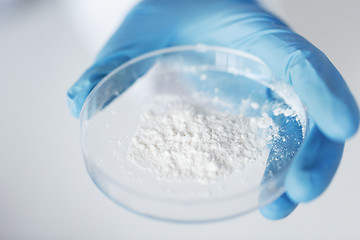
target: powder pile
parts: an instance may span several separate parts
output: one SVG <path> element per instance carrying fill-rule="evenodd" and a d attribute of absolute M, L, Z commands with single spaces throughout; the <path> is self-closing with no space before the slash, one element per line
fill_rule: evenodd
<path fill-rule="evenodd" d="M 166 108 L 166 111 L 151 111 L 142 115 L 137 132 L 133 139 L 128 151 L 128 158 L 133 161 L 140 167 L 154 172 L 158 178 L 170 180 L 184 180 L 197 181 L 205 183 L 223 178 L 235 171 L 243 169 L 263 156 L 267 144 L 272 137 L 273 123 L 269 116 L 257 117 L 249 117 L 212 110 L 205 110 L 198 106 L 185 103 L 177 102 L 170 107 L 165 104 L 158 103 L 157 108 Z"/>

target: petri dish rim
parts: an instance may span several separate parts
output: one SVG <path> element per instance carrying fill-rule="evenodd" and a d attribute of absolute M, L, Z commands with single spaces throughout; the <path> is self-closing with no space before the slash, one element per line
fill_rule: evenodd
<path fill-rule="evenodd" d="M 140 212 L 116 200 L 99 185 L 90 172 L 88 162 L 93 162 L 86 149 L 86 137 L 87 125 L 86 110 L 91 100 L 97 92 L 107 81 L 111 80 L 112 76 L 123 69 L 134 64 L 146 59 L 164 54 L 188 51 L 203 52 L 210 51 L 227 53 L 247 58 L 256 62 L 257 62 L 267 68 L 272 77 L 271 71 L 261 59 L 253 55 L 239 50 L 218 46 L 211 46 L 199 44 L 197 45 L 191 45 L 171 47 L 153 51 L 134 58 L 115 68 L 94 87 L 86 99 L 80 113 L 80 139 L 84 158 L 87 170 L 91 178 L 101 191 L 112 200 L 121 206 L 135 213 L 155 219 L 176 222 L 195 223 L 216 221 L 233 218 L 234 217 L 239 216 L 263 206 L 273 201 L 285 192 L 285 188 L 278 189 L 277 194 L 275 194 L 260 205 L 258 204 L 251 209 L 238 213 L 234 213 L 233 215 L 216 219 L 202 220 L 178 220 L 159 217 Z M 99 171 L 101 175 L 121 189 L 132 193 L 133 194 L 148 198 L 154 200 L 158 200 L 176 204 L 179 203 L 179 200 L 174 199 L 151 196 L 144 193 L 137 192 L 124 186 L 106 174 L 102 169 L 98 167 L 97 171 Z M 227 197 L 226 199 L 235 198 L 233 199 L 241 198 L 253 192 L 259 192 L 262 187 L 275 183 L 284 175 L 280 174 L 269 181 L 258 186 L 251 188 L 246 191 Z M 221 199 L 200 199 L 202 200 L 186 202 L 193 205 L 200 204 L 211 201 L 221 201 Z M 271 83 L 262 80 L 258 78 L 256 79 L 251 79 L 273 90 Z M 304 140 L 308 132 L 309 120 L 305 110 L 306 116 L 304 138 Z M 287 169 L 281 171 L 286 173 Z"/>

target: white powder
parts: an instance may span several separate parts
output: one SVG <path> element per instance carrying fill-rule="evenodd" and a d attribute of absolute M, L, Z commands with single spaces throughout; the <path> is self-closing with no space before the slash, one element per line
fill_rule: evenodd
<path fill-rule="evenodd" d="M 142 115 L 139 127 L 128 151 L 128 158 L 135 162 L 140 167 L 154 172 L 160 178 L 171 180 L 187 180 L 203 182 L 207 182 L 220 179 L 236 171 L 244 169 L 248 165 L 260 159 L 267 150 L 266 145 L 270 141 L 275 130 L 271 118 L 266 115 L 259 117 L 249 117 L 212 110 L 205 110 L 198 106 L 179 101 L 167 101 L 162 99 L 155 104 L 153 110 Z"/>

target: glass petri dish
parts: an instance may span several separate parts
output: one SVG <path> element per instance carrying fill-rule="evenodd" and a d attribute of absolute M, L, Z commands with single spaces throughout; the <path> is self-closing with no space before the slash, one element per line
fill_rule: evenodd
<path fill-rule="evenodd" d="M 192 223 L 222 220 L 241 215 L 269 204 L 284 193 L 284 181 L 289 167 L 308 131 L 309 121 L 307 110 L 290 85 L 275 76 L 262 60 L 252 55 L 237 50 L 214 46 L 195 45 L 166 48 L 142 55 L 118 67 L 104 78 L 91 92 L 85 102 L 80 115 L 80 133 L 83 153 L 87 170 L 91 178 L 101 191 L 119 205 L 141 215 L 162 220 Z M 276 126 L 276 134 L 268 141 L 266 156 L 249 165 L 246 171 L 235 171 L 228 176 L 205 184 L 197 181 L 171 181 L 157 177 L 155 173 L 139 167 L 128 159 L 128 149 L 139 125 L 141 115 L 150 110 L 155 99 L 161 95 L 172 96 L 199 104 L 203 107 L 253 117 L 270 117 Z M 203 101 L 204 98 L 214 100 L 209 102 Z"/>

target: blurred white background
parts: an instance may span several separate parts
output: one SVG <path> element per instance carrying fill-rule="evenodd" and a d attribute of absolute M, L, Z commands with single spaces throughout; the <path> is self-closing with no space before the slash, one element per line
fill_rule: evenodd
<path fill-rule="evenodd" d="M 20 1 L 0 0 L 0 107 L 1 111 L 0 126 L 0 239 L 190 239 L 360 239 L 359 207 L 360 197 L 360 163 L 358 157 L 360 153 L 360 133 L 347 142 L 342 163 L 332 183 L 323 195 L 311 203 L 303 204 L 289 217 L 280 221 L 270 221 L 263 218 L 257 211 L 243 217 L 218 223 L 194 225 L 173 224 L 155 221 L 135 215 L 119 207 L 109 200 L 97 189 L 88 176 L 83 163 L 78 135 L 78 121 L 69 114 L 66 103 L 66 91 L 91 63 L 97 51 L 131 5 L 132 1 L 119 8 L 121 1 L 117 1 L 116 7 L 111 7 L 112 1 L 104 1 L 64 0 L 44 1 L 36 0 Z M 324 51 L 343 75 L 358 102 L 360 98 L 359 66 L 360 62 L 360 0 L 278 0 L 272 9 L 298 32 Z"/>

